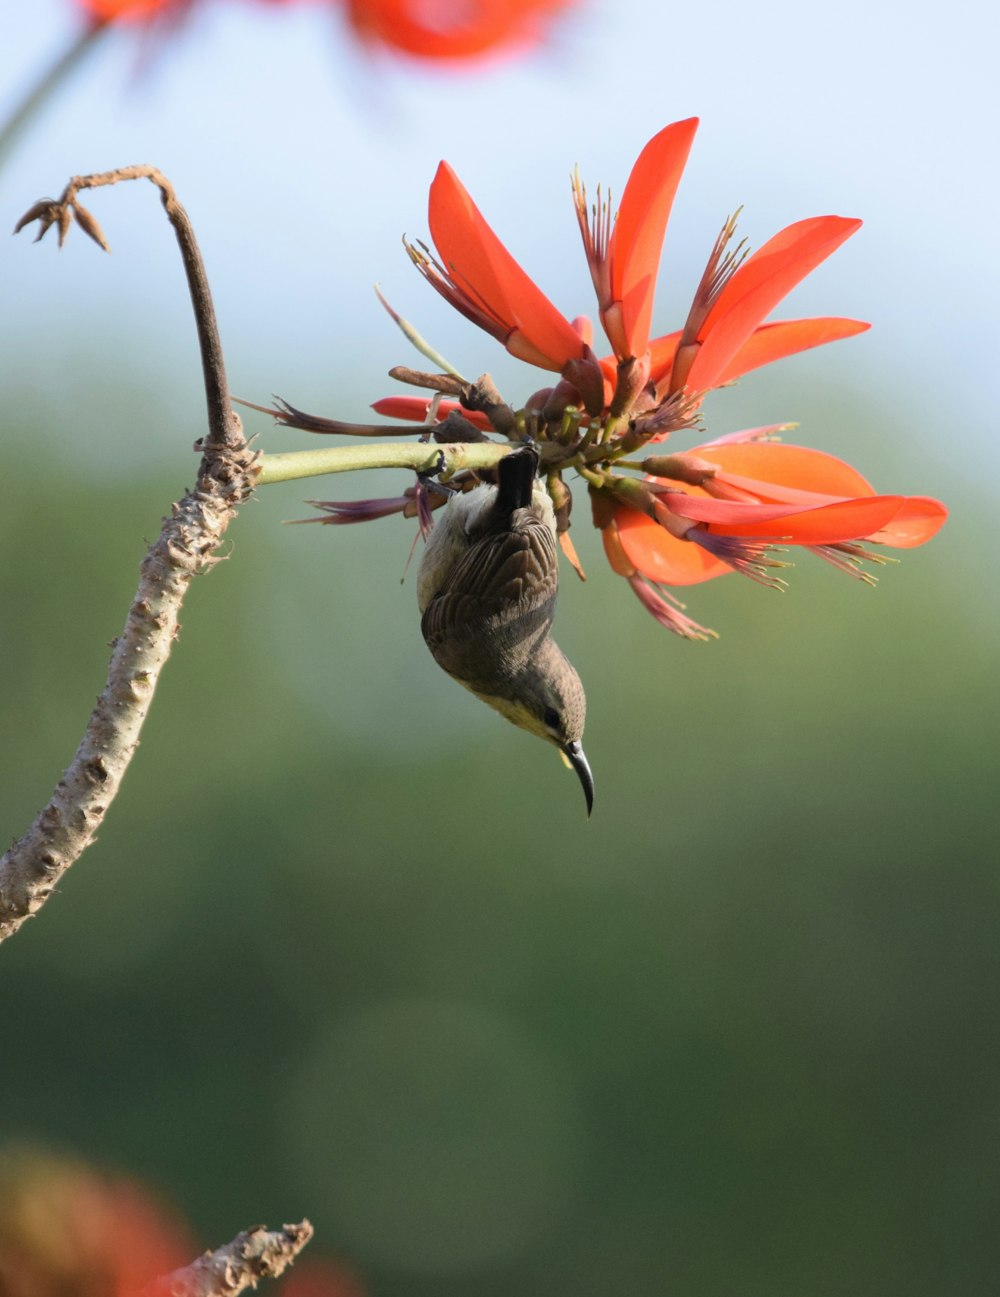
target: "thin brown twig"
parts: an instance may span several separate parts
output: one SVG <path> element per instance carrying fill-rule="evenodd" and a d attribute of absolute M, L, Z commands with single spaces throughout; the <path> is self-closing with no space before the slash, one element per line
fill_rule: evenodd
<path fill-rule="evenodd" d="M 72 179 L 59 200 L 36 203 L 17 228 L 37 219 L 41 236 L 54 224 L 63 239 L 74 220 L 94 240 L 106 247 L 99 225 L 77 202 L 78 191 L 145 177 L 157 186 L 180 247 L 197 325 L 206 392 L 208 432 L 201 445 L 203 453 L 196 486 L 176 503 L 140 566 L 140 580 L 121 635 L 115 642 L 107 679 L 73 759 L 45 807 L 22 838 L 0 860 L 0 941 L 11 935 L 44 904 L 67 869 L 92 842 L 132 758 L 162 669 L 178 632 L 178 613 L 191 578 L 218 562 L 212 555 L 240 504 L 251 494 L 258 473 L 255 454 L 248 448 L 239 419 L 230 407 L 221 344 L 207 278 L 192 227 L 168 180 L 153 166 L 135 166 Z"/>
<path fill-rule="evenodd" d="M 286 1225 L 279 1231 L 270 1231 L 262 1226 L 244 1231 L 230 1243 L 210 1253 L 206 1253 L 192 1264 L 161 1277 L 141 1291 L 140 1297 L 234 1297 L 264 1278 L 278 1277 L 291 1264 L 313 1236 L 313 1227 L 307 1219 L 296 1225 Z"/>

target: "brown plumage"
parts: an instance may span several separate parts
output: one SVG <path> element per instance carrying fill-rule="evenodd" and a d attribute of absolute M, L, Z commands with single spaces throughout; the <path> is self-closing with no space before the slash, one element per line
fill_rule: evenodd
<path fill-rule="evenodd" d="M 580 776 L 590 809 L 594 788 L 581 744 L 585 715 L 585 696 L 577 673 L 549 636 L 558 592 L 558 558 L 552 502 L 535 476 L 538 460 L 535 450 L 524 449 L 506 456 L 498 465 L 498 485 L 483 484 L 449 502 L 426 547 L 417 581 L 422 633 L 434 657 L 446 672 L 514 723 L 556 745 Z"/>

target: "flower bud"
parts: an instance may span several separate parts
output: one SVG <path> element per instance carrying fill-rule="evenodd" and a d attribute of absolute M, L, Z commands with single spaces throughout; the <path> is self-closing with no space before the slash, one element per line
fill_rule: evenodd
<path fill-rule="evenodd" d="M 689 485 L 701 486 L 716 475 L 717 470 L 716 466 L 705 460 L 691 454 L 678 454 L 665 456 L 650 456 L 642 461 L 642 467 L 645 473 L 652 476 L 683 482 Z"/>
<path fill-rule="evenodd" d="M 609 411 L 613 417 L 619 417 L 627 414 L 633 407 L 637 399 L 648 383 L 650 368 L 650 354 L 648 350 L 642 357 L 630 357 L 619 362 L 617 368 L 617 380 Z"/>

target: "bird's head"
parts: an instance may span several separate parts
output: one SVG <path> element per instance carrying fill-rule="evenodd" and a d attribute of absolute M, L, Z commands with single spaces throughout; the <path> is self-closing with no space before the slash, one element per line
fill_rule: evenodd
<path fill-rule="evenodd" d="M 576 670 L 552 640 L 546 639 L 522 670 L 510 680 L 510 687 L 502 697 L 479 694 L 481 698 L 517 726 L 543 739 L 558 748 L 566 764 L 576 772 L 584 790 L 589 817 L 593 806 L 594 780 L 582 746 L 586 709 L 586 699 L 582 683 Z"/>

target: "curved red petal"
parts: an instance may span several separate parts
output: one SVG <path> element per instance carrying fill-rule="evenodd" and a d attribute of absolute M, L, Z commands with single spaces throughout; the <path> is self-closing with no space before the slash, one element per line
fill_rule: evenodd
<path fill-rule="evenodd" d="M 841 497 L 871 496 L 875 494 L 874 489 L 861 474 L 846 462 L 824 452 L 805 447 L 776 442 L 744 442 L 697 447 L 691 453 L 707 460 L 725 473 L 755 479 L 753 483 L 740 482 L 736 485 L 747 486 L 767 499 L 769 486 L 783 487 Z"/>
<path fill-rule="evenodd" d="M 633 167 L 623 193 L 616 221 L 609 242 L 610 279 L 612 300 L 621 303 L 621 321 L 629 355 L 642 355 L 647 348 L 657 274 L 666 228 L 676 191 L 687 160 L 699 120 L 693 117 L 667 126 L 646 144 Z"/>
<path fill-rule="evenodd" d="M 720 499 L 684 491 L 675 491 L 660 496 L 661 503 L 675 516 L 695 522 L 705 523 L 720 534 L 744 534 L 743 528 L 747 526 L 765 525 L 770 527 L 770 534 L 784 533 L 784 521 L 808 509 L 816 509 L 816 505 L 805 506 L 783 502 L 761 503 Z"/>
<path fill-rule="evenodd" d="M 705 391 L 716 386 L 738 352 L 769 313 L 792 289 L 860 227 L 861 220 L 832 216 L 806 219 L 787 227 L 766 243 L 737 269 L 723 289 L 699 331 L 700 348 L 688 375 L 687 386 L 691 391 Z"/>
<path fill-rule="evenodd" d="M 430 189 L 429 220 L 432 237 L 446 271 L 459 288 L 510 332 L 511 352 L 544 368 L 560 371 L 570 359 L 581 358 L 587 349 L 579 335 L 512 257 L 491 228 L 450 166 L 442 161 Z"/>
<path fill-rule="evenodd" d="M 745 537 L 774 540 L 778 543 L 809 545 L 826 545 L 869 538 L 890 524 L 905 502 L 902 496 L 872 496 L 859 500 L 848 500 L 811 509 L 788 512 L 782 517 L 739 523 L 709 524 L 709 530 L 728 536 Z"/>
<path fill-rule="evenodd" d="M 867 538 L 872 541 L 899 548 L 912 548 L 924 544 L 935 536 L 947 519 L 948 511 L 944 503 L 929 497 L 906 497 L 900 510 L 887 526 Z"/>
<path fill-rule="evenodd" d="M 753 370 L 796 353 L 863 332 L 871 327 L 868 323 L 847 318 L 833 317 L 821 317 L 808 319 L 777 321 L 759 326 L 742 345 L 712 386 L 724 385 Z"/>
<path fill-rule="evenodd" d="M 700 583 L 731 572 L 731 567 L 696 544 L 675 538 L 650 518 L 633 509 L 623 508 L 616 512 L 618 543 L 621 551 L 636 570 L 653 581 L 669 585 L 691 585 Z"/>

